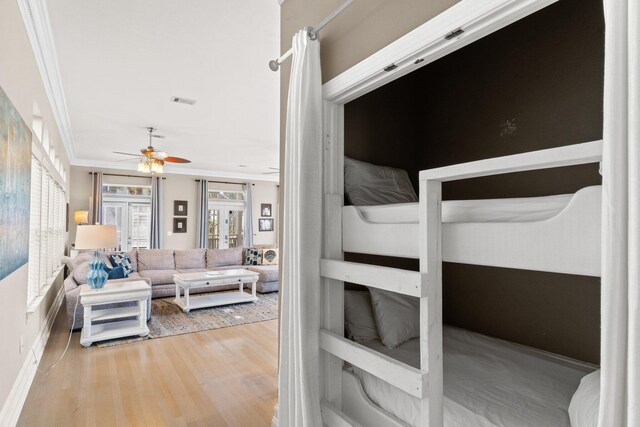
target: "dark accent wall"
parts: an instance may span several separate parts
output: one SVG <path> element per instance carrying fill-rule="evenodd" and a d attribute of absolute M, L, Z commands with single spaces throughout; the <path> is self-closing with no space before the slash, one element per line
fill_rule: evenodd
<path fill-rule="evenodd" d="M 356 159 L 407 169 L 416 188 L 419 170 L 475 160 L 602 139 L 602 110 L 604 47 L 604 26 L 601 0 L 561 0 L 554 4 L 495 33 L 352 102 L 345 106 L 345 154 Z M 444 315 L 448 323 L 595 363 L 599 362 L 599 279 L 537 272 L 448 264 L 444 270 Z M 575 192 L 584 186 L 600 184 L 597 164 L 514 174 L 448 183 L 443 188 L 443 199 L 460 199 L 535 196 Z"/>

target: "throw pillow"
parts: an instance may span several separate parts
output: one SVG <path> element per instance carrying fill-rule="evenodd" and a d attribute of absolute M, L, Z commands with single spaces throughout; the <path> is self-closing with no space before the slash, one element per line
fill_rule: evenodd
<path fill-rule="evenodd" d="M 379 337 L 373 313 L 370 293 L 367 291 L 361 291 L 345 290 L 344 294 L 345 314 L 345 324 L 348 338 L 358 342 L 379 339 Z"/>
<path fill-rule="evenodd" d="M 263 265 L 277 265 L 278 263 L 278 249 L 263 249 Z"/>
<path fill-rule="evenodd" d="M 109 267 L 105 265 L 104 268 L 108 275 L 108 280 L 119 279 L 127 278 L 128 276 L 125 271 L 122 265 L 113 268 L 109 268 Z"/>
<path fill-rule="evenodd" d="M 387 348 L 392 349 L 412 338 L 420 337 L 420 302 L 419 298 L 373 288 L 369 288 L 374 314 L 379 335 L 382 342 Z"/>
<path fill-rule="evenodd" d="M 245 250 L 244 265 L 263 265 L 263 249 L 259 248 L 246 248 Z"/>
<path fill-rule="evenodd" d="M 125 251 L 120 253 L 112 254 L 110 257 L 111 264 L 115 267 L 121 266 L 126 274 L 127 276 L 135 271 L 128 254 Z"/>

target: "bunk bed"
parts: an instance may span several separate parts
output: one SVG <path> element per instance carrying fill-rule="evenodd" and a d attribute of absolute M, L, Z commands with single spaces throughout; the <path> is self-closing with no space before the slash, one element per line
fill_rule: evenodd
<path fill-rule="evenodd" d="M 598 371 L 592 366 L 491 338 L 463 333 L 442 326 L 442 261 L 600 277 L 601 260 L 601 192 L 599 187 L 587 187 L 573 194 L 546 199 L 542 204 L 555 206 L 543 213 L 522 206 L 537 204 L 540 200 L 511 201 L 507 218 L 495 214 L 495 201 L 478 202 L 480 216 L 457 216 L 461 202 L 442 201 L 442 182 L 601 162 L 602 140 L 454 165 L 419 172 L 419 202 L 410 205 L 373 207 L 344 206 L 344 105 L 378 88 L 551 4 L 555 0 L 463 0 L 323 85 L 323 217 L 321 274 L 319 343 L 322 419 L 326 426 L 358 425 L 379 427 L 465 425 L 510 425 L 501 420 L 480 417 L 451 391 L 450 375 L 456 375 L 456 363 L 451 364 L 452 347 L 463 348 L 462 355 L 472 365 L 470 355 L 475 345 L 485 345 L 499 364 L 515 364 L 523 358 L 538 361 L 533 364 L 547 368 L 521 372 L 521 378 L 530 379 L 538 375 L 555 375 L 563 379 L 555 385 L 562 392 L 550 403 L 545 388 L 529 402 L 543 412 L 552 406 L 564 414 L 570 399 L 573 411 L 571 420 L 591 417 L 584 412 L 599 398 Z M 392 350 L 375 340 L 356 342 L 344 336 L 344 282 L 419 299 L 419 334 Z M 345 252 L 419 259 L 420 270 L 415 271 L 344 261 Z M 497 404 L 510 406 L 506 384 L 493 383 L 494 389 L 506 399 Z M 409 411 L 394 410 L 392 400 Z"/>
<path fill-rule="evenodd" d="M 370 211 L 397 208 L 382 207 L 360 210 L 354 206 L 341 207 L 334 196 L 324 199 L 334 216 L 342 214 L 342 246 L 344 251 L 420 258 L 420 271 L 416 272 L 346 261 L 325 256 L 321 261 L 321 275 L 331 284 L 349 282 L 381 290 L 419 298 L 419 337 L 406 342 L 391 352 L 375 340 L 362 343 L 352 341 L 325 327 L 319 331 L 320 347 L 328 356 L 324 363 L 341 361 L 341 409 L 327 400 L 323 404 L 323 415 L 330 425 L 342 423 L 380 426 L 505 425 L 531 425 L 532 421 L 513 422 L 523 414 L 508 408 L 528 409 L 532 418 L 544 424 L 554 412 L 565 414 L 548 425 L 568 425 L 568 405 L 582 377 L 594 371 L 595 367 L 494 339 L 443 328 L 442 322 L 442 260 L 484 265 L 595 276 L 600 274 L 600 228 L 601 194 L 599 186 L 585 188 L 573 194 L 552 198 L 556 206 L 541 217 L 534 208 L 534 218 L 520 213 L 508 221 L 496 220 L 483 208 L 484 222 L 462 215 L 467 222 L 443 223 L 442 183 L 455 180 L 600 162 L 603 141 L 585 143 L 455 165 L 421 172 L 417 222 L 403 219 L 397 223 L 382 222 L 386 217 Z M 444 361 L 448 361 L 447 375 L 459 379 L 469 374 L 472 384 L 482 373 L 457 369 L 452 345 L 468 366 L 481 363 L 483 358 L 494 358 L 499 366 L 511 365 L 519 368 L 497 374 L 489 388 L 468 388 L 456 395 L 455 388 L 460 384 L 444 381 Z M 530 408 L 516 391 L 543 377 L 563 380 L 524 394 L 530 398 Z M 481 400 L 484 391 L 498 408 L 493 414 Z M 485 350 L 473 359 L 473 346 L 484 346 Z M 325 389 L 331 389 L 331 379 L 325 382 Z M 517 372 L 525 364 L 532 369 Z M 497 205 L 504 207 L 504 201 L 496 201 Z M 474 398 L 476 403 L 463 402 Z M 484 208 L 492 201 L 484 201 Z"/>

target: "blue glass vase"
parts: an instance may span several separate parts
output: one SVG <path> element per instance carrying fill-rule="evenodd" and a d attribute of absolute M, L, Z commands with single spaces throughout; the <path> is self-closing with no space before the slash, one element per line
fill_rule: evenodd
<path fill-rule="evenodd" d="M 107 280 L 108 276 L 107 272 L 105 270 L 105 265 L 101 258 L 99 250 L 94 252 L 94 257 L 89 263 L 90 270 L 86 278 L 86 282 L 91 288 L 95 289 L 99 289 L 103 288 Z"/>

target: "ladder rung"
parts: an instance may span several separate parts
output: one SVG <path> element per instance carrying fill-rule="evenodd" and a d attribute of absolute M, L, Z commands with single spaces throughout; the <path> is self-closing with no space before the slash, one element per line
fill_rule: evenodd
<path fill-rule="evenodd" d="M 426 286 L 421 286 L 422 278 L 421 273 L 408 270 L 358 263 L 344 261 L 325 259 L 321 259 L 320 270 L 322 276 L 327 278 L 359 284 L 411 296 L 420 297 L 426 296 Z"/>
<path fill-rule="evenodd" d="M 364 370 L 398 388 L 412 395 L 421 399 L 427 391 L 427 383 L 428 373 L 422 371 L 362 345 L 347 339 L 325 329 L 321 329 L 319 333 L 319 347 L 343 360 Z"/>

